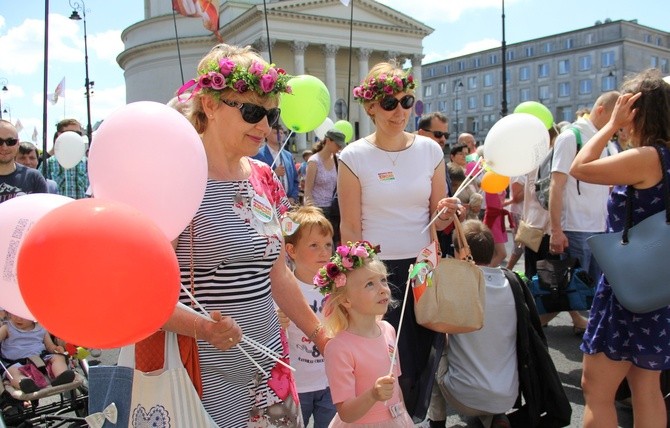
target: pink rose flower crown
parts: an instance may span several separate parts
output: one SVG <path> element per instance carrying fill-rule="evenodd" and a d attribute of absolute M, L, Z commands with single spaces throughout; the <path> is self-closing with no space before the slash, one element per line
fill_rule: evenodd
<path fill-rule="evenodd" d="M 334 288 L 338 288 L 346 285 L 346 279 L 345 272 L 354 270 L 363 266 L 366 260 L 375 258 L 380 252 L 379 246 L 372 246 L 368 241 L 359 241 L 354 243 L 348 242 L 347 245 L 341 245 L 337 247 L 335 254 L 331 257 L 330 262 L 323 266 L 314 277 L 313 282 L 318 291 L 324 296 L 330 294 Z"/>
<path fill-rule="evenodd" d="M 413 77 L 408 69 L 403 75 L 399 75 L 383 73 L 376 77 L 372 77 L 366 80 L 362 81 L 360 85 L 353 88 L 353 95 L 355 100 L 361 103 L 368 101 L 374 101 L 379 100 L 387 96 L 392 96 L 400 92 L 412 90 L 416 87 Z"/>
<path fill-rule="evenodd" d="M 275 68 L 274 64 L 267 64 L 255 61 L 248 67 L 241 66 L 225 56 L 217 61 L 210 61 L 207 66 L 198 70 L 198 77 L 185 83 L 177 92 L 178 98 L 186 91 L 191 91 L 189 99 L 196 93 L 201 90 L 220 98 L 220 91 L 229 88 L 239 93 L 253 91 L 262 96 L 270 94 L 291 93 L 291 89 L 287 82 L 293 77 L 286 74 L 285 69 Z"/>

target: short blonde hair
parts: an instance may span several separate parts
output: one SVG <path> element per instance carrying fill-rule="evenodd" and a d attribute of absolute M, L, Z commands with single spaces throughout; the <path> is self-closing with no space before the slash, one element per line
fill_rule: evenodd
<path fill-rule="evenodd" d="M 323 235 L 332 237 L 334 233 L 333 227 L 330 221 L 325 216 L 320 208 L 312 206 L 302 206 L 287 213 L 287 217 L 299 225 L 298 229 L 291 235 L 286 236 L 284 239 L 287 244 L 295 245 L 315 227 Z"/>

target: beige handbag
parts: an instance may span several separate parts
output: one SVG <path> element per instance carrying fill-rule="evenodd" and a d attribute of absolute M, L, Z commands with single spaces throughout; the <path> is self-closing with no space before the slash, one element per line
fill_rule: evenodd
<path fill-rule="evenodd" d="M 422 276 L 415 277 L 413 287 L 422 288 L 422 292 L 415 302 L 415 314 L 417 323 L 436 332 L 452 334 L 466 333 L 482 329 L 484 321 L 485 293 L 485 286 L 483 274 L 480 268 L 475 265 L 473 260 L 459 220 L 455 218 L 455 229 L 461 248 L 467 255 L 466 260 L 459 260 L 451 258 L 440 258 L 436 267 Z M 433 227 L 432 231 L 435 241 L 437 237 Z M 420 255 L 416 262 L 422 261 Z"/>
<path fill-rule="evenodd" d="M 541 244 L 544 233 L 542 229 L 531 226 L 527 223 L 521 219 L 518 226 L 517 232 L 514 239 L 516 243 L 519 243 L 524 245 L 535 252 L 538 252 L 539 248 Z"/>

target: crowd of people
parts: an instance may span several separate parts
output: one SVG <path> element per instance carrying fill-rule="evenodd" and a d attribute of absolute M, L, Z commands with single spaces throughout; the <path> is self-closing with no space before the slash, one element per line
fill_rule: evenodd
<path fill-rule="evenodd" d="M 464 415 L 477 416 L 485 428 L 511 427 L 507 414 L 518 404 L 520 385 L 517 324 L 549 323 L 556 313 L 519 317 L 506 267 L 512 269 L 523 253 L 525 276 L 533 277 L 538 260 L 571 256 L 599 283 L 588 320 L 577 311 L 570 311 L 575 334 L 583 336 L 584 368 L 582 382 L 586 403 L 584 426 L 616 426 L 615 393 L 624 377 L 631 387 L 636 426 L 666 427 L 665 410 L 659 382 L 659 371 L 670 368 L 668 341 L 656 334 L 646 335 L 641 332 L 670 319 L 670 307 L 648 314 L 633 314 L 620 306 L 585 241 L 590 235 L 622 229 L 622 201 L 627 185 L 635 188 L 636 201 L 646 208 L 634 214 L 635 223 L 664 208 L 654 203 L 665 191 L 655 144 L 670 161 L 670 87 L 656 71 L 646 71 L 626 82 L 620 92 L 602 93 L 588 113 L 560 129 L 558 124 L 548 131 L 554 148 L 548 211 L 534 198 L 537 170 L 513 179 L 509 190 L 491 194 L 481 189 L 477 179 L 464 186 L 470 155 L 485 156 L 472 134 L 462 132 L 449 147 L 449 119 L 439 112 L 421 116 L 416 133 L 406 131 L 413 110 L 416 86 L 411 72 L 389 61 L 374 65 L 352 93 L 374 124 L 374 131 L 346 145 L 343 132 L 331 128 L 298 163 L 284 145 L 287 133 L 280 121 L 279 96 L 290 91 L 289 76 L 249 48 L 220 44 L 200 60 L 195 78 L 183 86 L 189 90 L 188 101 L 173 103 L 200 134 L 207 158 L 208 176 L 203 202 L 187 228 L 173 241 L 184 287 L 211 313 L 208 320 L 178 307 L 162 328 L 197 339 L 203 389 L 202 404 L 220 427 L 300 427 L 312 420 L 315 427 L 408 427 L 427 419 L 430 427 L 445 427 L 447 405 Z M 463 259 L 462 242 L 452 241 L 453 220 L 460 217 L 473 258 L 486 277 L 486 326 L 478 332 L 444 336 L 417 324 L 412 303 L 403 306 L 410 267 L 432 238 L 423 231 L 433 219 L 444 255 Z M 43 162 L 34 144 L 19 142 L 16 127 L 0 119 L 0 203 L 24 194 L 52 192 L 78 199 L 90 195 L 85 156 L 74 168 L 64 169 L 53 156 Z M 25 324 L 11 316 L 0 329 L 3 359 L 15 331 L 31 331 L 39 352 L 62 353 L 38 324 Z M 544 234 L 538 251 L 518 244 L 507 261 L 506 245 L 510 228 L 521 221 Z M 244 337 L 259 343 L 291 362 L 295 374 L 264 354 L 254 353 L 252 362 L 243 351 Z M 17 388 L 34 392 L 36 385 L 7 360 Z M 83 132 L 76 119 L 59 121 L 54 139 L 65 131 Z M 53 357 L 57 383 L 69 376 Z M 618 152 L 609 141 L 619 134 Z M 190 304 L 189 294 L 182 292 L 180 302 Z"/>

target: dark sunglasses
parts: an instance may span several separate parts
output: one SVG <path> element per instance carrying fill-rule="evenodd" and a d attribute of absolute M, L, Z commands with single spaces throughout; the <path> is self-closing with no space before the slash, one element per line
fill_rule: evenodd
<path fill-rule="evenodd" d="M 405 95 L 399 100 L 392 96 L 387 96 L 379 101 L 379 105 L 386 111 L 393 111 L 399 103 L 403 109 L 407 109 L 411 108 L 414 104 L 415 99 L 413 95 Z"/>
<path fill-rule="evenodd" d="M 15 146 L 20 141 L 16 138 L 12 138 L 4 139 L 0 138 L 0 147 L 3 143 L 4 144 L 9 147 Z"/>
<path fill-rule="evenodd" d="M 221 100 L 227 105 L 234 108 L 238 108 L 240 110 L 243 120 L 248 123 L 253 124 L 260 122 L 263 118 L 267 116 L 268 123 L 271 127 L 276 124 L 280 114 L 280 108 L 275 108 L 267 109 L 258 105 L 250 103 L 240 103 L 235 101 Z"/>
<path fill-rule="evenodd" d="M 450 133 L 448 132 L 437 131 L 433 131 L 428 129 L 424 129 L 422 128 L 423 131 L 432 133 L 434 137 L 439 139 L 440 138 L 445 137 L 443 138 L 448 139 L 450 135 Z"/>

